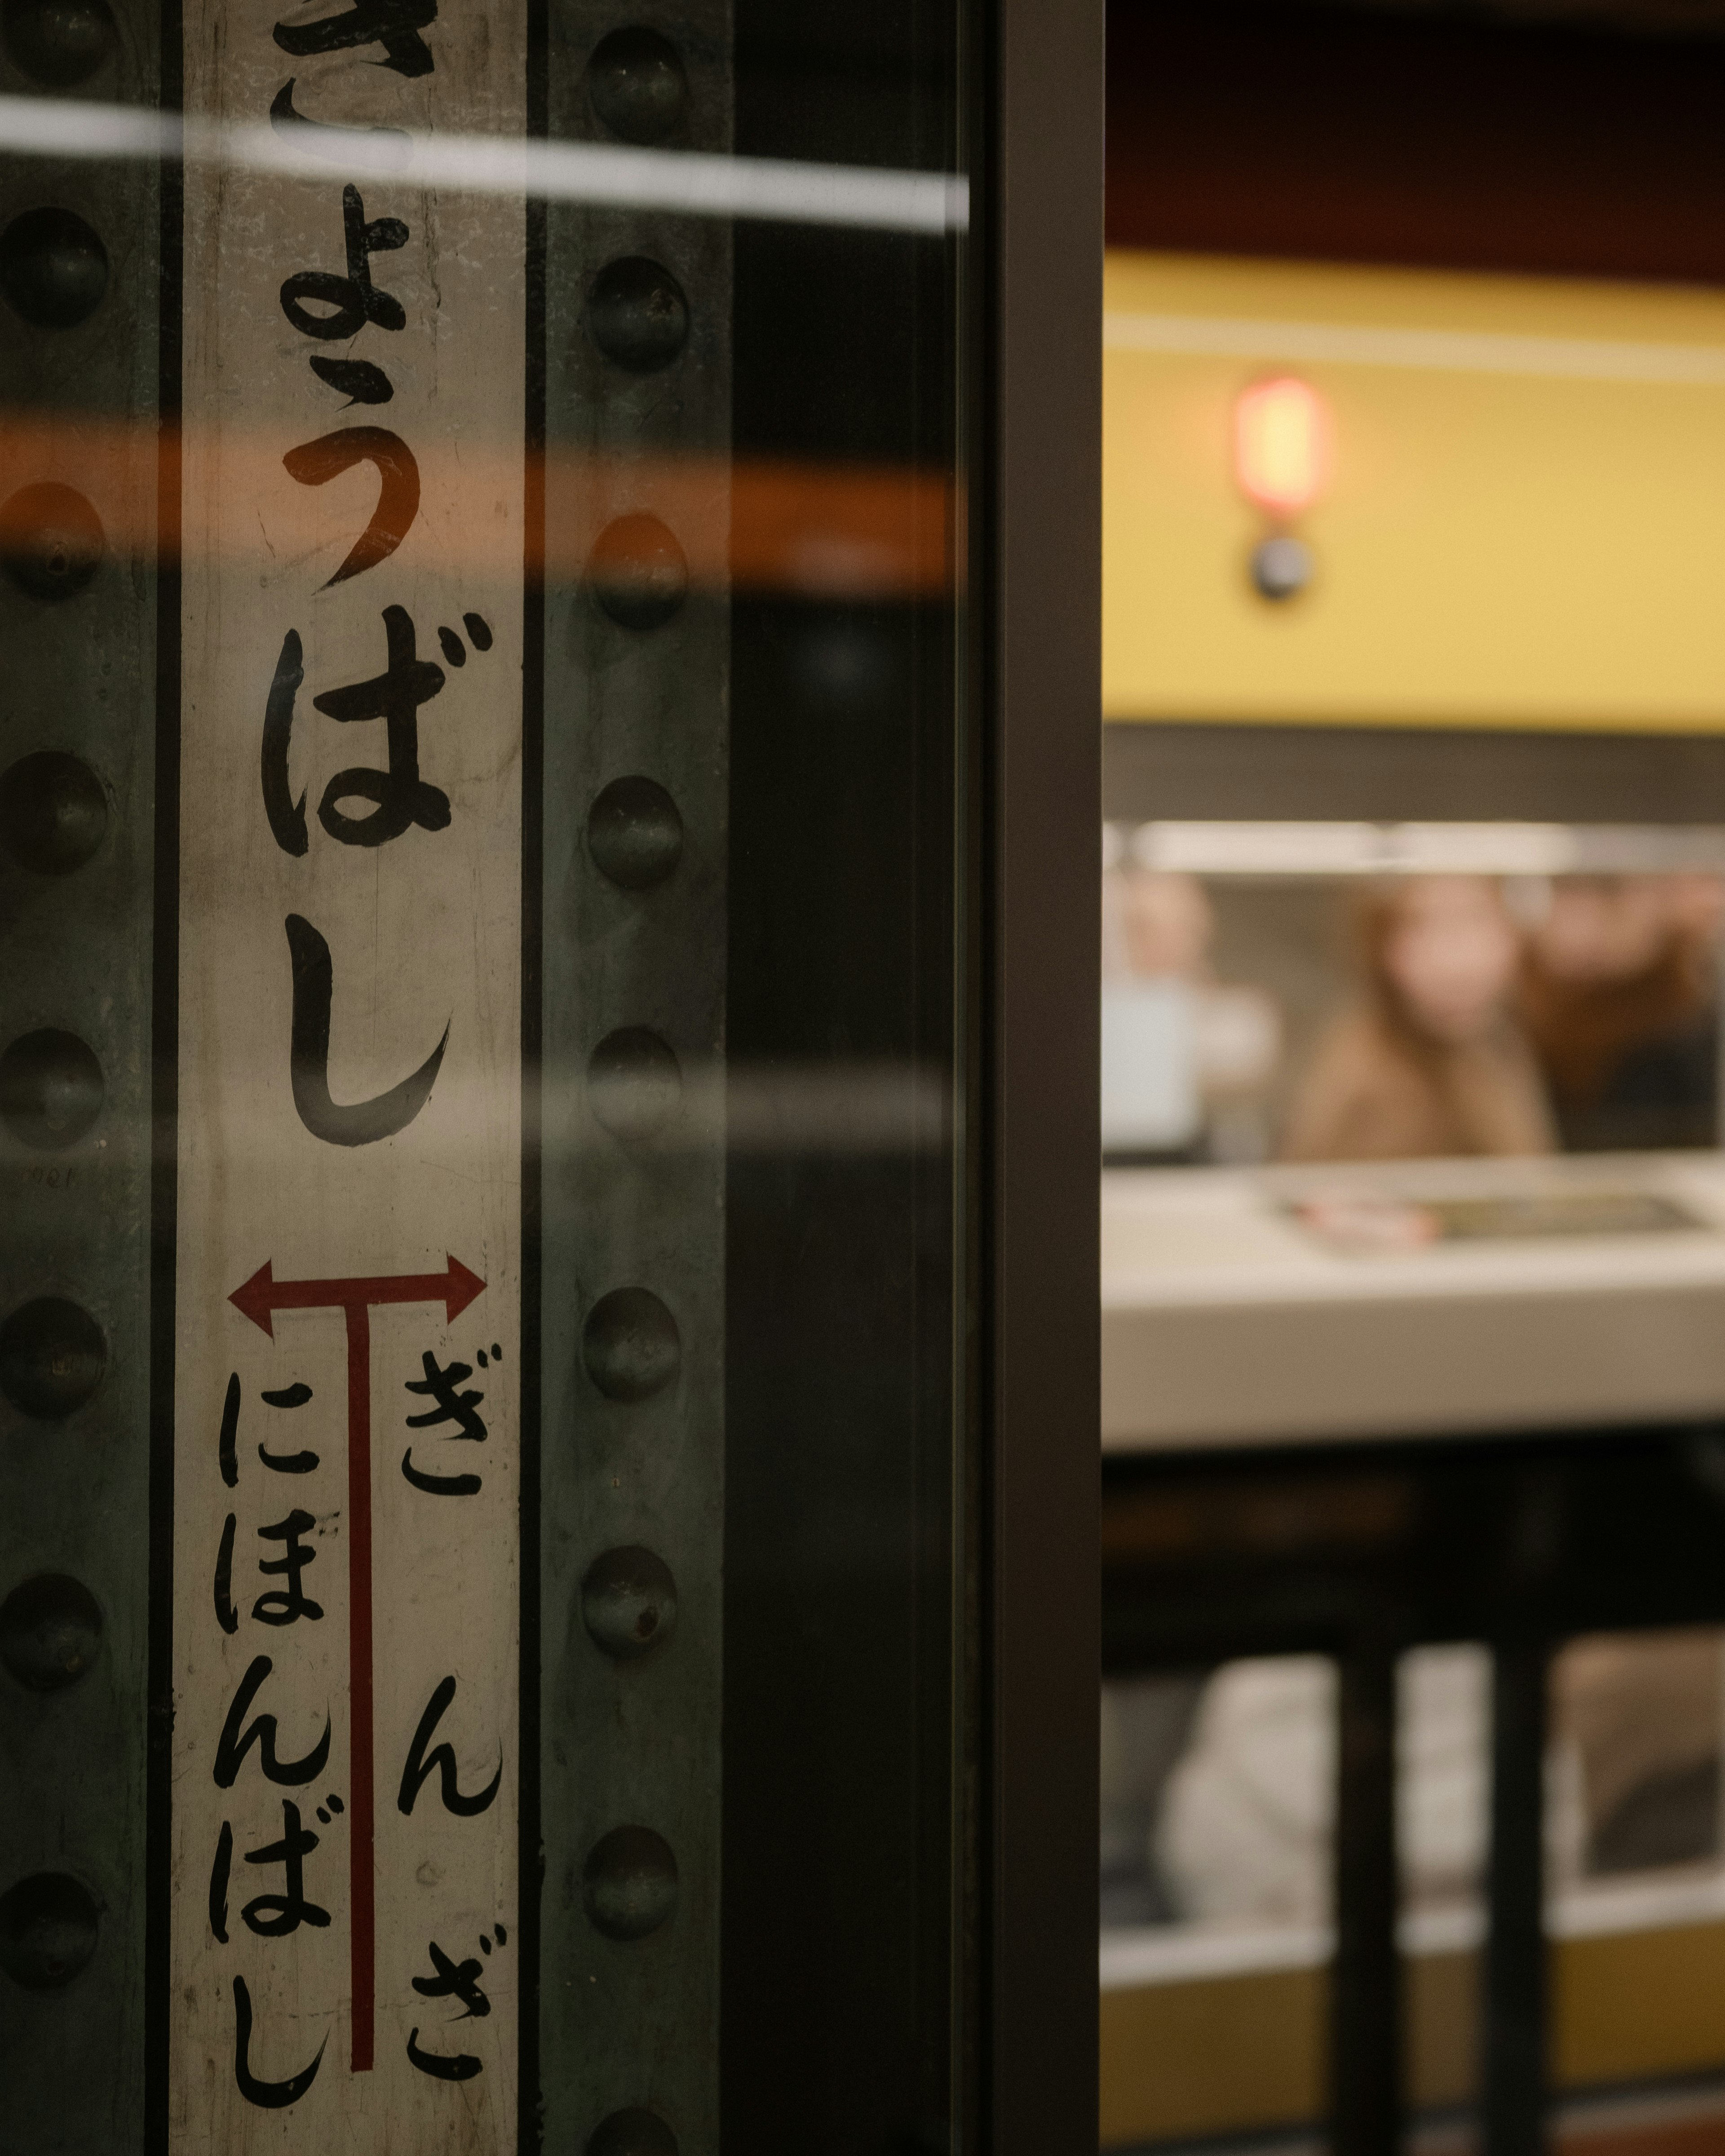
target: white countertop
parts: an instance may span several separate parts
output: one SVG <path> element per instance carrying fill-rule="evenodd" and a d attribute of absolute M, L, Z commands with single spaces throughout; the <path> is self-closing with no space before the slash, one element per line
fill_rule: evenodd
<path fill-rule="evenodd" d="M 1103 1173 L 1101 1198 L 1102 1434 L 1105 1449 L 1132 1450 L 1608 1424 L 1671 1416 L 1725 1415 L 1725 1155 L 1690 1152 L 1527 1161 L 1465 1161 L 1297 1168 L 1115 1170 Z M 1290 1209 L 1306 1202 L 1376 1210 L 1401 1203 L 1598 1199 L 1663 1199 L 1697 1224 L 1633 1232 L 1470 1237 L 1399 1248 L 1347 1247 Z"/>

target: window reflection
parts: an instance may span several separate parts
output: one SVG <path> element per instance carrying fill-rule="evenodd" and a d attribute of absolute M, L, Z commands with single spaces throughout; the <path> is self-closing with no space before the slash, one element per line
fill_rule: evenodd
<path fill-rule="evenodd" d="M 1343 827 L 1221 827 L 1211 845 L 1168 843 L 1166 826 L 1104 834 L 1103 1139 L 1117 1164 L 1363 1162 L 1695 1149 L 1719 1142 L 1718 982 L 1725 878 L 1708 869 L 1506 872 L 1324 873 Z M 1155 865 L 1179 850 L 1236 856 L 1224 870 Z M 1500 856 L 1526 850 L 1526 827 L 1506 827 Z M 1618 852 L 1635 855 L 1636 834 L 1617 834 Z M 1297 855 L 1301 831 L 1314 834 L 1303 865 Z M 1242 849 L 1238 830 L 1263 834 Z"/>

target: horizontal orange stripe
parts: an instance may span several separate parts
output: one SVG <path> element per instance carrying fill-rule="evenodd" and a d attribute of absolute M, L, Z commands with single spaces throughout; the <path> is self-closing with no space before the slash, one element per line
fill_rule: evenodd
<path fill-rule="evenodd" d="M 521 577 L 524 560 L 552 582 L 579 578 L 600 530 L 617 516 L 648 511 L 670 529 L 687 560 L 693 586 L 856 599 L 941 596 L 963 584 L 956 486 L 948 474 L 910 467 L 551 449 L 542 465 L 545 510 L 543 548 L 524 549 L 518 520 L 526 469 L 520 453 L 440 437 L 422 445 L 408 434 L 421 472 L 421 511 L 400 552 L 403 567 L 428 562 L 500 583 Z M 229 561 L 276 577 L 285 562 L 304 560 L 308 588 L 321 586 L 364 527 L 377 497 L 376 470 L 362 464 L 321 488 L 300 487 L 283 470 L 282 455 L 299 444 L 254 434 L 189 432 L 177 443 L 155 429 L 82 414 L 30 413 L 0 418 L 0 502 L 25 485 L 51 480 L 85 495 L 102 521 L 110 549 L 140 560 L 162 557 L 157 533 L 157 449 L 182 450 L 182 528 L 188 544 L 224 545 Z"/>

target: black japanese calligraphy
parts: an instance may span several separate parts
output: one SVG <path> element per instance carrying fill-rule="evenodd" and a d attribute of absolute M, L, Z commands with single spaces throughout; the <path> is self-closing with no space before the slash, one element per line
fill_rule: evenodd
<path fill-rule="evenodd" d="M 472 2078 L 482 2071 L 482 2061 L 474 2055 L 460 2054 L 447 2056 L 425 2051 L 418 2045 L 419 2029 L 416 2026 L 410 2032 L 407 2047 L 407 2055 L 411 2063 L 421 2071 L 434 2078 L 460 2082 Z"/>
<path fill-rule="evenodd" d="M 441 1476 L 417 1468 L 413 1463 L 410 1446 L 403 1454 L 401 1467 L 403 1476 L 411 1486 L 426 1493 L 454 1496 L 466 1496 L 478 1493 L 482 1486 L 482 1477 L 476 1473 L 465 1472 L 449 1476 Z"/>
<path fill-rule="evenodd" d="M 290 1453 L 276 1453 L 260 1442 L 257 1448 L 259 1461 L 268 1469 L 279 1473 L 301 1475 L 314 1471 L 320 1464 L 320 1456 L 315 1450 L 303 1448 Z M 301 1382 L 275 1390 L 265 1390 L 259 1395 L 265 1404 L 278 1410 L 295 1410 L 308 1404 L 313 1397 L 311 1388 Z"/>
<path fill-rule="evenodd" d="M 293 1098 L 301 1121 L 312 1135 L 328 1143 L 352 1147 L 378 1142 L 403 1129 L 419 1112 L 431 1093 L 448 1041 L 448 1024 L 434 1050 L 418 1070 L 386 1092 L 357 1104 L 336 1104 L 329 1091 L 328 1063 L 334 973 L 328 945 L 316 930 L 300 916 L 289 915 L 285 922 L 293 978 L 290 1072 Z"/>
<path fill-rule="evenodd" d="M 259 1460 L 267 1468 L 275 1472 L 295 1475 L 307 1474 L 315 1471 L 320 1464 L 320 1455 L 315 1451 L 306 1449 L 290 1453 L 275 1454 L 260 1442 L 257 1448 Z"/>
<path fill-rule="evenodd" d="M 492 2005 L 478 1982 L 484 1964 L 475 1957 L 456 1962 L 434 1940 L 428 1943 L 434 1974 L 412 1979 L 413 1988 L 424 1998 L 459 1998 L 464 2008 L 457 2020 L 489 2016 Z M 458 2081 L 471 2078 L 482 2070 L 482 2062 L 471 2054 L 440 2055 L 426 2051 L 418 2046 L 419 2030 L 412 2030 L 408 2044 L 408 2057 L 418 2070 L 435 2078 Z"/>
<path fill-rule="evenodd" d="M 211 1933 L 218 1943 L 228 1944 L 228 1895 L 234 1839 L 231 1824 L 224 1820 L 221 1828 L 209 1883 L 208 1906 Z"/>
<path fill-rule="evenodd" d="M 283 312 L 295 330 L 315 339 L 329 341 L 350 340 L 369 323 L 393 332 L 405 328 L 406 314 L 398 300 L 372 285 L 370 259 L 373 254 L 398 250 L 408 242 L 408 227 L 399 218 L 385 218 L 367 222 L 359 190 L 351 183 L 343 188 L 342 201 L 347 275 L 308 269 L 295 272 L 285 280 L 279 293 Z M 332 309 L 334 312 L 313 315 L 305 305 L 308 300 Z"/>
<path fill-rule="evenodd" d="M 270 1657 L 259 1655 L 253 1660 L 235 1692 L 219 1738 L 213 1774 L 217 1787 L 232 1788 L 249 1751 L 256 1745 L 260 1768 L 268 1779 L 280 1785 L 300 1786 L 316 1779 L 327 1759 L 331 1741 L 331 1719 L 326 1714 L 323 1733 L 311 1751 L 296 1761 L 281 1761 L 276 1753 L 277 1721 L 274 1713 L 261 1713 L 247 1727 L 244 1717 L 274 1666 Z"/>
<path fill-rule="evenodd" d="M 258 1529 L 259 1538 L 284 1543 L 281 1558 L 259 1561 L 259 1570 L 267 1575 L 285 1574 L 285 1586 L 261 1594 L 253 1604 L 252 1614 L 257 1620 L 275 1626 L 284 1626 L 305 1619 L 316 1622 L 324 1616 L 322 1606 L 305 1594 L 300 1581 L 303 1570 L 316 1560 L 317 1552 L 305 1546 L 300 1537 L 316 1524 L 313 1514 L 295 1507 L 282 1522 Z"/>
<path fill-rule="evenodd" d="M 388 764 L 384 771 L 357 767 L 339 773 L 330 782 L 320 803 L 318 818 L 329 835 L 347 844 L 373 847 L 398 838 L 413 824 L 433 832 L 447 828 L 451 817 L 448 796 L 419 778 L 418 717 L 418 709 L 442 692 L 447 678 L 441 666 L 418 656 L 415 624 L 404 608 L 393 605 L 382 609 L 388 665 L 382 675 L 314 697 L 314 707 L 344 725 L 384 719 Z M 347 815 L 339 804 L 350 798 L 373 803 L 370 814 L 358 818 Z"/>
<path fill-rule="evenodd" d="M 453 1747 L 445 1740 L 427 1753 L 426 1747 L 456 1693 L 456 1679 L 449 1675 L 439 1682 L 420 1719 L 403 1771 L 398 1799 L 398 1810 L 410 1816 L 422 1787 L 434 1770 L 439 1775 L 439 1793 L 445 1810 L 459 1816 L 471 1817 L 483 1813 L 495 1799 L 502 1778 L 501 1761 L 487 1787 L 472 1796 L 464 1795 L 459 1789 L 457 1764 Z"/>
<path fill-rule="evenodd" d="M 341 724 L 385 721 L 386 768 L 349 767 L 330 779 L 319 803 L 318 818 L 326 834 L 341 844 L 367 847 L 387 844 L 415 825 L 434 833 L 448 828 L 451 817 L 448 795 L 420 777 L 418 711 L 444 690 L 447 677 L 442 667 L 418 655 L 416 624 L 404 608 L 393 604 L 382 609 L 387 664 L 382 675 L 316 696 L 313 707 Z M 285 634 L 267 698 L 260 748 L 260 788 L 271 833 L 280 850 L 298 858 L 309 850 L 305 792 L 293 797 L 288 767 L 299 692 L 304 680 L 304 649 L 297 630 Z M 398 439 L 383 429 L 353 429 L 323 438 L 309 450 L 369 436 L 386 444 Z M 377 517 L 336 574 L 346 575 L 384 516 L 392 483 L 387 478 Z M 416 465 L 410 490 L 388 508 L 388 516 L 411 520 L 418 501 Z M 489 649 L 493 639 L 482 618 L 469 612 L 463 619 L 477 649 Z M 465 665 L 466 650 L 453 631 L 440 627 L 438 634 L 446 654 Z M 385 557 L 400 535 L 393 524 L 367 558 L 358 562 L 362 568 Z M 352 816 L 341 805 L 352 798 L 372 803 L 368 814 Z M 358 451 L 346 461 L 357 462 L 369 451 Z"/>
<path fill-rule="evenodd" d="M 453 1421 L 458 1425 L 449 1435 L 483 1442 L 487 1435 L 486 1424 L 475 1410 L 485 1396 L 476 1389 L 461 1393 L 458 1389 L 472 1373 L 472 1366 L 453 1360 L 447 1367 L 439 1366 L 434 1353 L 426 1350 L 422 1356 L 423 1378 L 403 1381 L 406 1391 L 430 1398 L 434 1404 L 427 1412 L 405 1418 L 408 1429 L 432 1428 Z"/>
<path fill-rule="evenodd" d="M 220 1430 L 218 1457 L 223 1481 L 229 1488 L 236 1487 L 238 1476 L 236 1450 L 237 1431 L 241 1399 L 241 1388 L 238 1373 L 234 1373 L 228 1378 L 225 1393 Z"/>
<path fill-rule="evenodd" d="M 486 1425 L 475 1409 L 485 1396 L 476 1389 L 462 1393 L 458 1389 L 473 1373 L 471 1366 L 453 1359 L 448 1366 L 440 1366 L 431 1351 L 422 1354 L 423 1378 L 403 1381 L 408 1392 L 430 1398 L 434 1404 L 424 1413 L 405 1418 L 409 1429 L 438 1428 L 449 1422 L 457 1425 L 444 1434 L 452 1440 L 485 1440 Z M 441 1476 L 414 1466 L 410 1446 L 401 1460 L 403 1476 L 414 1487 L 431 1494 L 462 1496 L 476 1494 L 481 1486 L 481 1477 L 470 1472 Z"/>
<path fill-rule="evenodd" d="M 213 1603 L 218 1622 L 224 1634 L 231 1635 L 238 1629 L 239 1617 L 233 1603 L 231 1586 L 233 1556 L 236 1527 L 236 1515 L 228 1513 L 221 1536 L 213 1586 Z"/>
<path fill-rule="evenodd" d="M 303 58 L 376 44 L 382 46 L 387 57 L 374 64 L 413 79 L 433 73 L 435 64 L 419 33 L 437 18 L 436 0 L 360 0 L 348 11 L 302 25 L 276 24 L 272 33 L 277 47 L 294 58 Z"/>
<path fill-rule="evenodd" d="M 259 1894 L 244 1906 L 240 1913 L 248 1928 L 259 1936 L 275 1938 L 290 1935 L 304 1924 L 326 1928 L 331 1922 L 329 1912 L 307 1898 L 304 1887 L 304 1859 L 319 1845 L 321 1836 L 303 1826 L 298 1805 L 290 1799 L 283 1799 L 283 1834 L 280 1840 L 247 1854 L 245 1862 L 259 1866 L 282 1866 L 284 1872 L 283 1892 Z"/>
<path fill-rule="evenodd" d="M 362 461 L 373 464 L 380 478 L 378 501 L 367 526 L 326 583 L 326 589 L 377 565 L 396 551 L 417 517 L 421 497 L 418 462 L 399 435 L 382 428 L 362 426 L 336 430 L 288 452 L 282 460 L 290 476 L 304 485 L 321 485 Z"/>
<path fill-rule="evenodd" d="M 484 1965 L 478 1958 L 469 1958 L 458 1964 L 452 1960 L 434 1940 L 429 1943 L 428 1951 L 434 1969 L 432 1977 L 414 1977 L 412 1981 L 413 1989 L 426 1998 L 454 1997 L 462 2000 L 464 2011 L 457 2019 L 489 2016 L 492 2006 L 478 1983 Z"/>
<path fill-rule="evenodd" d="M 393 400 L 393 386 L 382 368 L 372 362 L 362 360 L 337 360 L 321 354 L 310 355 L 309 364 L 319 378 L 348 398 L 350 404 L 383 404 Z"/>
<path fill-rule="evenodd" d="M 304 679 L 303 648 L 298 632 L 290 629 L 285 635 L 267 698 L 261 747 L 261 786 L 266 815 L 278 847 L 292 856 L 302 856 L 308 851 L 309 838 L 305 809 L 306 796 L 303 790 L 295 802 L 290 793 L 288 760 L 297 695 Z"/>
<path fill-rule="evenodd" d="M 328 2039 L 325 2038 L 310 2066 L 283 2081 L 272 2082 L 260 2079 L 252 2072 L 249 2058 L 253 2012 L 249 1989 L 243 1977 L 234 1976 L 233 1985 L 236 2015 L 235 2078 L 240 2094 L 249 2102 L 261 2108 L 275 2109 L 289 2107 L 305 2094 L 316 2079 Z"/>

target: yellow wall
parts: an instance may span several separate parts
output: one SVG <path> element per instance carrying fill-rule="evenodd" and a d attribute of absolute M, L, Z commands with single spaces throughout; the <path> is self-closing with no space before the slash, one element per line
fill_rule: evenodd
<path fill-rule="evenodd" d="M 1725 726 L 1725 292 L 1116 253 L 1107 262 L 1105 321 L 1104 709 L 1109 717 L 1718 731 Z M 1281 607 L 1260 600 L 1247 584 L 1245 557 L 1265 522 L 1234 489 L 1229 446 L 1232 399 L 1251 379 L 1285 365 L 1320 389 L 1334 414 L 1337 459 L 1329 495 L 1297 525 L 1316 550 L 1318 575 L 1309 591 Z"/>

